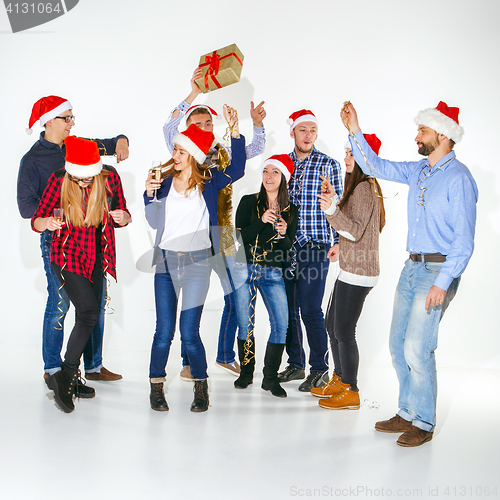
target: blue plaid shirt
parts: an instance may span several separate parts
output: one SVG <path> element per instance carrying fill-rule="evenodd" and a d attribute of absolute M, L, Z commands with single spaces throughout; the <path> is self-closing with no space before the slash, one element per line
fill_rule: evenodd
<path fill-rule="evenodd" d="M 331 245 L 331 234 L 333 231 L 333 244 L 339 243 L 339 239 L 337 234 L 330 226 L 323 211 L 321 210 L 318 198 L 321 190 L 321 182 L 320 175 L 327 175 L 337 194 L 341 197 L 342 191 L 341 167 L 337 161 L 322 153 L 313 147 L 312 151 L 303 162 L 294 152 L 288 154 L 296 166 L 289 183 L 289 198 L 299 209 L 299 222 L 294 244 L 298 243 L 301 248 L 309 241 Z"/>

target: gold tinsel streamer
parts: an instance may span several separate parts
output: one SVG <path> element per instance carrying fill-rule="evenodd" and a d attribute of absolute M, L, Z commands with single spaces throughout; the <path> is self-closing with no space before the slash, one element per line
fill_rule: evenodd
<path fill-rule="evenodd" d="M 67 263 L 65 254 L 63 249 L 69 237 L 69 231 L 61 246 L 61 248 L 63 259 L 63 265 L 61 268 L 61 281 L 62 281 L 61 285 L 58 289 L 59 301 L 57 306 L 58 310 L 62 313 L 58 319 L 58 327 L 55 328 L 58 330 L 62 330 L 63 328 L 62 320 L 64 319 L 65 315 L 61 307 L 63 300 L 61 295 L 61 291 L 64 286 L 65 282 L 64 276 L 63 276 L 62 272 L 66 267 Z M 66 224 L 69 224 L 68 220 Z"/>
<path fill-rule="evenodd" d="M 255 356 L 249 351 L 253 343 L 251 336 L 255 338 L 254 334 L 255 324 L 255 307 L 257 290 L 254 282 L 255 268 L 255 264 L 264 260 L 267 254 L 273 250 L 274 242 L 280 240 L 276 240 L 278 233 L 265 242 L 267 243 L 271 242 L 271 247 L 269 251 L 263 250 L 263 254 L 258 257 L 256 253 L 258 245 L 259 236 L 256 237 L 255 242 L 252 248 L 252 273 L 250 277 L 249 284 L 250 297 L 249 316 L 248 315 L 250 329 L 248 326 L 247 329 L 247 336 L 244 345 L 244 358 L 241 365 L 245 365 Z M 262 216 L 257 205 L 257 215 L 259 219 Z M 290 204 L 286 208 L 281 211 L 282 213 L 290 210 Z"/>
<path fill-rule="evenodd" d="M 351 131 L 348 122 L 344 121 L 347 110 L 347 107 L 352 103 L 349 101 L 345 101 L 343 107 L 341 111 L 341 116 L 342 120 L 346 127 L 350 135 L 353 139 L 364 158 L 366 164 L 369 169 L 374 177 L 375 166 L 368 162 L 367 158 L 361 146 L 358 142 L 355 136 Z M 376 196 L 379 198 L 385 199 L 386 198 L 379 193 L 375 182 L 372 182 Z M 398 194 L 396 193 L 395 197 Z"/>
<path fill-rule="evenodd" d="M 101 292 L 105 294 L 105 309 L 107 314 L 114 314 L 114 309 L 110 305 L 111 298 L 108 292 L 110 285 L 110 280 L 107 271 L 109 264 L 107 259 L 103 268 L 103 274 L 106 278 L 106 289 Z M 106 215 L 103 226 L 101 232 L 103 238 L 105 242 L 105 245 L 103 251 L 103 265 L 105 257 L 107 248 L 108 250 L 109 243 L 107 239 L 105 230 L 107 226 L 109 214 L 107 212 Z"/>

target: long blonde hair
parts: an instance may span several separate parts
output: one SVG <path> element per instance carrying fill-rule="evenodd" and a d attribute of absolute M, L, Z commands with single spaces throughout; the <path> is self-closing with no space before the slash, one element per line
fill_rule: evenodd
<path fill-rule="evenodd" d="M 189 159 L 191 163 L 191 175 L 188 187 L 185 191 L 185 196 L 188 197 L 190 192 L 198 187 L 200 196 L 204 190 L 204 181 L 208 180 L 211 178 L 210 174 L 206 175 L 208 170 L 198 163 L 192 155 L 189 155 Z M 171 162 L 171 165 L 165 173 L 165 177 L 173 177 L 177 176 L 181 173 L 175 169 L 175 164 L 171 158 L 167 163 L 162 165 L 162 169 L 168 166 Z"/>
<path fill-rule="evenodd" d="M 78 183 L 71 180 L 66 172 L 61 189 L 61 206 L 64 212 L 66 219 L 75 227 L 90 226 L 98 227 L 107 217 L 109 211 L 106 186 L 109 172 L 103 169 L 100 173 L 93 178 L 87 200 L 84 199 L 84 189 L 81 188 Z"/>

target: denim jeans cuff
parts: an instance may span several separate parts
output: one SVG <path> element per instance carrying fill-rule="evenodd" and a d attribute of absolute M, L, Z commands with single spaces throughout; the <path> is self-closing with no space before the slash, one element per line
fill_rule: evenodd
<path fill-rule="evenodd" d="M 422 430 L 429 432 L 433 432 L 435 426 L 428 424 L 428 423 L 416 420 L 413 420 L 412 425 L 421 429 Z"/>
<path fill-rule="evenodd" d="M 401 418 L 409 422 L 412 422 L 412 420 L 411 416 L 407 411 L 400 409 L 397 413 Z"/>
<path fill-rule="evenodd" d="M 55 374 L 56 373 L 61 370 L 61 367 L 57 367 L 53 368 L 45 369 L 45 373 L 47 373 L 51 376 Z"/>
<path fill-rule="evenodd" d="M 88 373 L 100 373 L 101 369 L 103 366 L 102 362 L 98 367 L 89 369 L 85 368 L 85 372 Z"/>

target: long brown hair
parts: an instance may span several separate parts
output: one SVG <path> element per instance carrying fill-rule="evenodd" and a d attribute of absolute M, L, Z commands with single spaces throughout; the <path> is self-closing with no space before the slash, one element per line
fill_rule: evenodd
<path fill-rule="evenodd" d="M 277 201 L 280 208 L 282 210 L 289 206 L 290 202 L 289 200 L 287 182 L 285 177 L 283 173 L 281 173 L 281 180 L 277 196 Z M 262 183 L 260 191 L 258 195 L 258 202 L 266 211 L 269 207 L 267 192 L 265 188 L 264 183 Z M 290 212 L 290 219 L 286 222 L 289 224 L 293 218 L 294 213 Z"/>
<path fill-rule="evenodd" d="M 372 184 L 375 194 L 379 200 L 380 206 L 380 233 L 385 225 L 385 210 L 381 188 L 378 182 L 375 178 L 367 176 L 361 169 L 357 163 L 355 163 L 353 170 L 350 174 L 346 172 L 344 183 L 344 191 L 343 196 L 339 204 L 339 209 L 342 209 L 345 205 L 357 186 L 362 182 L 366 181 Z"/>
<path fill-rule="evenodd" d="M 103 169 L 100 173 L 93 178 L 88 196 L 86 201 L 84 195 L 85 189 L 81 188 L 77 182 L 73 181 L 69 178 L 68 173 L 65 174 L 61 188 L 61 205 L 66 219 L 75 227 L 90 226 L 98 227 L 107 217 L 109 211 L 106 186 L 109 172 Z"/>
<path fill-rule="evenodd" d="M 207 176 L 207 169 L 198 163 L 192 155 L 189 155 L 189 159 L 191 163 L 191 175 L 188 187 L 185 192 L 186 198 L 192 190 L 198 187 L 200 196 L 204 190 L 204 181 L 208 180 L 212 177 L 208 174 Z M 178 176 L 181 173 L 175 169 L 175 165 L 173 158 L 166 163 L 161 165 L 162 171 L 164 167 L 169 167 L 165 173 L 165 178 Z"/>

